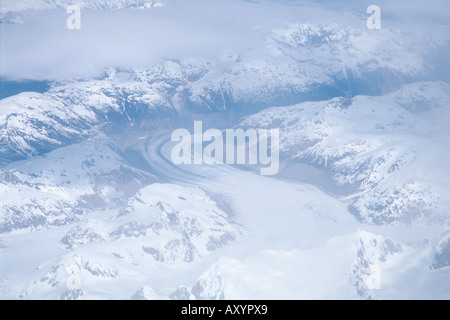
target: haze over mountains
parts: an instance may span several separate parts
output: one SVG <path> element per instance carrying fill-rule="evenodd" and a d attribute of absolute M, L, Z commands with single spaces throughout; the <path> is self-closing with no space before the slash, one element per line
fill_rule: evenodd
<path fill-rule="evenodd" d="M 169 1 L 80 1 L 82 30 L 68 30 L 65 25 L 67 1 L 3 1 L 0 11 L 0 77 L 2 92 L 0 110 L 0 297 L 16 299 L 300 299 L 380 299 L 450 299 L 449 186 L 450 87 L 448 74 L 449 22 L 445 1 L 436 1 L 436 9 L 403 1 L 394 5 L 382 1 L 382 29 L 367 30 L 365 5 L 355 1 L 340 5 L 323 1 Z M 280 173 L 271 177 L 260 176 L 253 166 L 174 165 L 171 160 L 170 132 L 179 127 L 192 131 L 193 120 L 202 120 L 205 128 L 280 129 Z M 407 8 L 400 14 L 401 3 Z"/>

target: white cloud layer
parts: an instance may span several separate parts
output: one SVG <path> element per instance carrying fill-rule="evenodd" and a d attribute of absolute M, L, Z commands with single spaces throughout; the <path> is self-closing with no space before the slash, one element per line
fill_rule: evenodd
<path fill-rule="evenodd" d="M 24 24 L 1 24 L 0 76 L 12 79 L 22 79 L 51 80 L 98 76 L 107 67 L 131 68 L 148 66 L 163 59 L 174 58 L 189 58 L 213 60 L 224 53 L 250 51 L 261 52 L 270 30 L 293 23 L 339 23 L 365 26 L 366 4 L 356 1 L 340 5 L 335 3 L 328 5 L 323 1 L 318 4 L 310 1 L 263 1 L 259 2 L 239 0 L 194 0 L 188 1 L 177 0 L 168 2 L 166 6 L 151 8 L 147 10 L 130 9 L 110 10 L 95 10 L 81 9 L 81 30 L 67 30 L 65 21 L 69 15 L 62 9 L 35 11 L 28 11 Z M 417 21 L 422 21 L 422 26 L 428 26 L 431 17 L 441 23 L 449 6 L 446 1 L 432 0 L 435 6 L 401 1 L 405 6 L 382 1 L 383 13 L 385 17 L 396 17 L 382 25 L 388 27 L 396 23 L 404 28 L 418 28 Z M 399 17 L 396 12 L 402 12 Z"/>

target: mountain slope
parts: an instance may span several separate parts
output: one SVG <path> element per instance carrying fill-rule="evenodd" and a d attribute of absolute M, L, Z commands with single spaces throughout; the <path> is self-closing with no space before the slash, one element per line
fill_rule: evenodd
<path fill-rule="evenodd" d="M 0 193 L 2 198 L 0 216 L 0 233 L 7 233 L 17 229 L 34 230 L 54 226 L 60 226 L 78 221 L 86 214 L 95 210 L 103 210 L 109 208 L 119 208 L 143 186 L 147 185 L 156 179 L 150 174 L 130 167 L 110 143 L 99 140 L 92 140 L 55 150 L 44 157 L 37 157 L 30 161 L 14 163 L 0 171 Z"/>
<path fill-rule="evenodd" d="M 445 159 L 449 158 L 448 149 L 441 146 L 449 144 L 442 140 L 448 131 L 449 112 L 447 107 L 450 102 L 450 87 L 444 83 L 417 83 L 405 86 L 400 90 L 387 95 L 376 97 L 358 96 L 352 99 L 338 98 L 322 102 L 306 102 L 294 106 L 267 109 L 242 121 L 241 126 L 245 127 L 266 128 L 279 127 L 281 131 L 280 144 L 282 155 L 286 160 L 286 173 L 292 176 L 303 176 L 302 170 L 312 170 L 300 164 L 309 165 L 320 170 L 322 176 L 327 177 L 324 187 L 338 194 L 344 194 L 350 209 L 360 221 L 382 224 L 398 221 L 405 223 L 422 223 L 445 224 L 449 222 L 448 209 L 450 202 L 446 190 L 450 183 L 448 179 L 449 174 Z"/>

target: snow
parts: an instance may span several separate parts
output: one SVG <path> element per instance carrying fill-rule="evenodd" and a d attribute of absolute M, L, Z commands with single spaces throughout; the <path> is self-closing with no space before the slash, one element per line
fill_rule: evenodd
<path fill-rule="evenodd" d="M 65 8 L 68 6 L 73 4 L 73 1 L 63 0 L 52 1 L 46 0 L 3 0 L 0 9 L 0 13 L 3 14 L 11 12 L 19 12 L 27 10 L 45 10 L 57 8 Z M 117 9 L 130 7 L 132 8 L 145 9 L 164 5 L 165 1 L 151 0 L 127 0 L 117 1 L 101 0 L 89 1 L 79 0 L 75 3 L 82 9 Z"/>
<path fill-rule="evenodd" d="M 398 274 L 405 269 L 405 263 L 411 266 L 410 271 L 423 278 L 426 284 L 436 285 L 436 277 L 441 277 L 442 271 L 418 268 L 425 256 L 431 258 L 431 241 L 419 247 L 411 244 L 432 238 L 436 231 L 410 233 L 415 227 L 408 227 L 408 239 L 391 240 L 392 235 L 399 236 L 402 227 L 392 227 L 395 231 L 358 223 L 347 209 L 345 204 L 311 185 L 262 176 L 235 168 L 219 166 L 187 166 L 181 169 L 193 178 L 195 187 L 185 184 L 154 183 L 139 190 L 129 201 L 126 210 L 112 209 L 88 213 L 79 221 L 30 233 L 4 233 L 1 240 L 9 246 L 0 251 L 4 288 L 3 297 L 27 298 L 78 298 L 153 299 L 157 298 L 228 299 L 285 299 L 300 298 L 312 299 L 349 298 L 397 298 L 405 294 L 404 288 L 409 274 Z M 370 289 L 364 279 L 370 272 L 368 264 L 377 266 L 381 271 L 381 289 Z M 12 269 L 14 252 L 28 252 L 21 259 L 27 259 L 26 267 Z M 53 153 L 67 153 L 72 150 L 79 156 L 82 151 L 92 154 L 93 150 L 66 147 L 50 154 L 49 159 L 58 158 Z M 208 194 L 221 194 L 228 202 L 228 207 L 221 210 Z M 39 158 L 23 165 L 22 170 L 39 172 Z M 219 246 L 207 246 L 212 236 L 222 240 L 224 234 L 234 235 Z M 445 297 L 445 282 L 436 288 L 439 299 Z M 46 251 L 35 249 L 36 255 L 29 254 L 31 240 Z M 167 150 L 163 147 L 161 157 L 158 161 L 164 162 Z M 421 297 L 418 287 L 414 294 L 404 297 Z M 410 265 L 411 258 L 418 263 L 417 268 Z"/>
<path fill-rule="evenodd" d="M 354 185 L 357 190 L 352 193 L 346 193 L 345 198 L 360 220 L 378 223 L 395 221 L 442 224 L 447 222 L 446 213 L 450 199 L 445 194 L 442 173 L 447 171 L 446 166 L 441 166 L 436 172 L 436 159 L 448 159 L 447 151 L 436 144 L 436 138 L 444 145 L 440 138 L 448 126 L 448 109 L 450 86 L 440 82 L 407 85 L 395 92 L 377 97 L 357 96 L 352 99 L 336 98 L 328 101 L 316 102 L 307 102 L 288 107 L 270 108 L 247 118 L 240 124 L 245 127 L 271 127 L 275 124 L 281 127 L 280 140 L 280 150 L 285 156 L 298 162 L 313 165 L 321 168 L 330 175 L 337 188 L 347 185 Z M 426 105 L 428 109 L 422 108 L 420 118 L 414 105 Z M 435 115 L 437 113 L 442 115 L 439 120 Z"/>
<path fill-rule="evenodd" d="M 411 19 L 390 19 L 388 2 L 382 30 L 366 30 L 364 17 L 350 9 L 301 4 L 231 1 L 205 6 L 205 1 L 79 1 L 90 35 L 71 38 L 53 25 L 54 20 L 40 18 L 57 16 L 68 1 L 2 1 L 0 16 L 2 32 L 2 78 L 34 78 L 54 80 L 45 93 L 25 92 L 0 100 L 0 299 L 450 299 L 449 282 L 449 133 L 450 86 L 432 77 L 441 66 L 433 56 L 448 53 L 448 23 L 428 22 L 429 29 L 420 30 L 424 22 Z M 280 175 L 270 177 L 260 176 L 255 168 L 225 165 L 177 166 L 170 161 L 172 127 L 187 126 L 197 119 L 229 128 L 280 128 Z M 137 33 L 132 24 L 115 25 L 117 18 L 138 23 L 143 32 Z M 86 44 L 98 45 L 96 56 L 86 50 Z M 29 52 L 19 48 L 17 39 L 29 43 Z M 47 38 L 34 37 L 46 30 Z M 60 39 L 55 47 L 51 39 Z"/>

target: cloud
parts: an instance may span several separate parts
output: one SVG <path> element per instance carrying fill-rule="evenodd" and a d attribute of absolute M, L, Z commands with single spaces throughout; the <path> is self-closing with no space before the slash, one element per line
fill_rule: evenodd
<path fill-rule="evenodd" d="M 81 30 L 67 30 L 66 21 L 69 15 L 62 9 L 58 9 L 30 12 L 25 24 L 1 24 L 0 76 L 13 79 L 55 80 L 99 76 L 106 67 L 132 68 L 148 66 L 164 59 L 177 58 L 193 58 L 214 61 L 218 56 L 231 52 L 241 52 L 246 50 L 261 51 L 270 30 L 294 22 L 302 21 L 313 23 L 323 22 L 358 23 L 358 19 L 350 19 L 339 14 L 349 8 L 356 10 L 362 5 L 355 6 L 347 5 L 339 11 L 334 3 L 332 7 L 325 1 L 319 6 L 310 2 L 297 1 L 192 0 L 188 1 L 177 0 L 168 2 L 166 6 L 144 10 L 132 9 L 110 10 L 91 10 L 83 9 L 81 13 Z M 415 12 L 423 8 L 410 5 L 409 9 Z M 366 14 L 362 11 L 361 18 Z"/>
<path fill-rule="evenodd" d="M 262 40 L 264 30 L 258 28 L 258 18 L 266 18 L 257 9 L 257 5 L 248 3 L 238 6 L 218 1 L 180 1 L 166 7 L 153 8 L 149 10 L 126 9 L 118 10 L 81 10 L 81 30 L 67 30 L 65 21 L 69 15 L 61 9 L 34 12 L 25 24 L 1 24 L 0 74 L 7 78 L 52 79 L 95 76 L 107 66 L 124 67 L 135 67 L 146 66 L 165 58 L 179 58 L 183 57 L 208 58 L 216 57 L 228 50 L 238 50 L 255 45 Z M 253 9 L 258 17 L 250 14 Z"/>

